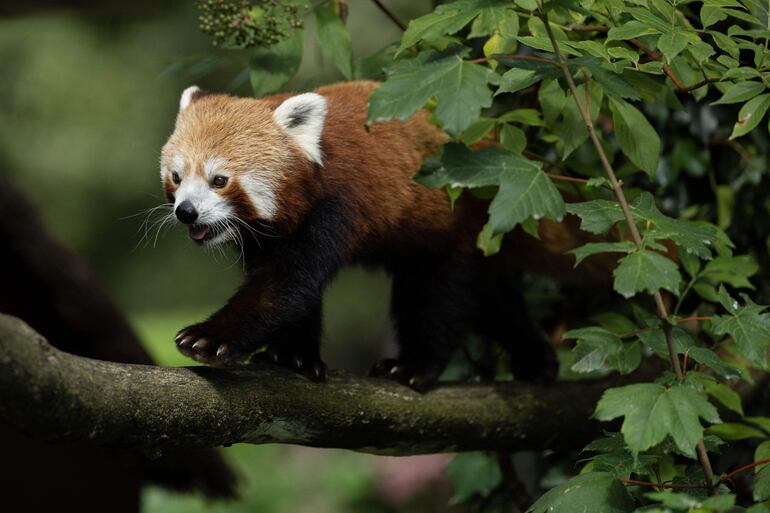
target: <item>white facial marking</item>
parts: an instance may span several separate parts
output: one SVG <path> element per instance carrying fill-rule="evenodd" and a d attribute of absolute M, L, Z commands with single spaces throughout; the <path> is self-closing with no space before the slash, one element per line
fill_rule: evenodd
<path fill-rule="evenodd" d="M 277 211 L 277 205 L 275 189 L 272 183 L 264 178 L 256 175 L 256 172 L 252 171 L 241 178 L 241 185 L 248 196 L 252 204 L 260 215 L 266 219 L 273 219 Z"/>
<path fill-rule="evenodd" d="M 203 165 L 204 169 L 204 173 L 209 180 L 218 174 L 228 175 L 225 171 L 225 166 L 228 162 L 224 158 L 215 156 L 205 160 Z"/>
<path fill-rule="evenodd" d="M 184 175 L 185 166 L 185 162 L 183 156 L 176 154 L 172 159 L 171 172 L 177 172 L 180 176 Z"/>
<path fill-rule="evenodd" d="M 192 101 L 194 94 L 202 90 L 198 87 L 194 85 L 185 89 L 182 94 L 180 100 L 180 106 L 179 110 L 181 111 L 188 107 Z"/>
<path fill-rule="evenodd" d="M 184 177 L 175 194 L 175 203 L 174 208 L 184 201 L 189 200 L 198 212 L 198 218 L 195 224 L 215 224 L 229 217 L 232 213 L 232 209 L 225 198 L 224 198 L 210 188 L 209 181 L 197 175 L 192 175 Z"/>
<path fill-rule="evenodd" d="M 320 144 L 320 140 L 327 111 L 327 103 L 324 97 L 315 93 L 305 93 L 287 99 L 273 112 L 273 118 L 293 139 L 310 161 L 323 165 Z"/>

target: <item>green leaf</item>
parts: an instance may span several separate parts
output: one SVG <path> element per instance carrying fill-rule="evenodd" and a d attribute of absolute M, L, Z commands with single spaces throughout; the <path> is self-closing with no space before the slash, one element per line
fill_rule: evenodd
<path fill-rule="evenodd" d="M 332 2 L 327 3 L 329 4 L 317 6 L 315 10 L 315 15 L 317 30 L 316 34 L 321 49 L 332 61 L 346 79 L 349 80 L 352 78 L 352 45 L 350 32 L 341 19 L 336 11 Z"/>
<path fill-rule="evenodd" d="M 473 22 L 468 38 L 475 38 L 488 36 L 504 28 L 508 36 L 516 36 L 518 31 L 518 15 L 512 8 L 511 3 L 500 0 L 467 0 L 467 4 L 478 10 L 478 15 Z"/>
<path fill-rule="evenodd" d="M 764 460 L 770 458 L 770 440 L 766 440 L 759 444 L 755 450 L 754 457 L 754 461 Z M 766 467 L 769 463 L 764 463 L 766 464 L 759 465 L 755 467 L 755 474 L 762 470 L 762 468 Z"/>
<path fill-rule="evenodd" d="M 509 151 L 516 153 L 520 153 L 525 149 L 527 141 L 525 132 L 516 126 L 506 125 L 500 130 L 500 142 L 503 147 Z"/>
<path fill-rule="evenodd" d="M 560 86 L 557 80 L 553 79 L 543 81 L 538 91 L 538 98 L 543 114 L 544 121 L 549 124 L 553 123 L 563 110 L 567 99 L 566 95 Z"/>
<path fill-rule="evenodd" d="M 605 234 L 618 222 L 625 218 L 620 208 L 615 202 L 604 200 L 594 200 L 592 201 L 577 203 L 570 203 L 566 205 L 567 212 L 579 216 L 581 220 L 580 228 L 585 231 L 601 235 Z"/>
<path fill-rule="evenodd" d="M 770 106 L 770 92 L 756 97 L 746 103 L 741 109 L 738 116 L 738 120 L 735 124 L 730 139 L 731 140 L 744 135 L 748 133 L 758 125 L 764 116 Z"/>
<path fill-rule="evenodd" d="M 587 139 L 589 135 L 582 117 L 575 101 L 574 97 L 567 98 L 563 113 L 562 121 L 555 132 L 564 142 L 564 146 L 561 159 L 565 159 Z M 600 85 L 592 80 L 588 82 L 589 92 L 589 100 L 588 107 L 590 111 L 592 122 L 595 122 L 599 114 L 603 96 L 603 90 Z M 586 99 L 585 90 L 586 84 L 581 84 L 577 86 L 578 98 L 582 105 L 585 105 Z"/>
<path fill-rule="evenodd" d="M 619 100 L 623 99 L 640 100 L 641 96 L 636 88 L 629 83 L 619 74 L 613 71 L 607 71 L 603 66 L 589 64 L 587 66 L 594 78 L 603 88 L 608 97 Z"/>
<path fill-rule="evenodd" d="M 514 122 L 534 126 L 543 126 L 543 121 L 540 115 L 540 112 L 534 109 L 524 108 L 522 109 L 516 109 L 508 112 L 500 116 L 498 119 L 505 122 Z"/>
<path fill-rule="evenodd" d="M 636 336 L 656 354 L 665 359 L 669 358 L 668 348 L 665 333 L 661 328 L 644 331 L 639 331 Z M 672 328 L 671 333 L 677 353 L 682 354 L 687 351 L 695 349 L 693 340 L 689 333 L 680 327 L 676 326 Z"/>
<path fill-rule="evenodd" d="M 736 379 L 741 377 L 741 371 L 737 368 L 730 365 L 720 358 L 717 353 L 709 349 L 701 347 L 691 347 L 688 351 L 690 358 L 697 362 L 710 368 L 722 377 L 726 379 Z"/>
<path fill-rule="evenodd" d="M 683 384 L 676 384 L 669 388 L 653 383 L 640 383 L 606 390 L 596 407 L 595 417 L 600 420 L 607 421 L 623 416 L 624 420 L 621 429 L 627 444 L 636 458 L 640 452 L 660 444 L 668 435 L 672 438 L 676 446 L 682 453 L 695 459 L 695 445 L 703 436 L 703 429 L 699 417 L 711 423 L 720 422 L 717 411 L 701 393 Z"/>
<path fill-rule="evenodd" d="M 565 212 L 563 199 L 553 184 L 541 170 L 540 165 L 517 154 L 495 148 L 487 148 L 473 152 L 461 144 L 451 143 L 444 146 L 437 160 L 429 161 L 415 178 L 418 182 L 430 187 L 440 187 L 447 186 L 472 188 L 498 186 L 498 192 L 489 206 L 489 238 L 507 232 L 526 219 L 532 217 L 536 219 L 547 217 L 557 220 L 562 218 Z"/>
<path fill-rule="evenodd" d="M 405 120 L 424 106 L 430 98 L 435 97 L 437 101 L 435 116 L 445 130 L 452 134 L 458 135 L 471 125 L 479 116 L 481 109 L 491 106 L 492 94 L 486 83 L 496 81 L 496 75 L 492 70 L 463 60 L 462 56 L 467 50 L 459 54 L 438 56 L 435 52 L 426 52 L 420 57 L 401 64 L 372 95 L 370 100 L 368 122 L 394 119 Z"/>
<path fill-rule="evenodd" d="M 624 344 L 617 335 L 603 328 L 593 326 L 569 331 L 564 334 L 565 339 L 578 339 L 574 350 L 576 355 L 575 362 L 571 367 L 572 372 L 587 373 L 603 369 L 605 365 L 618 371 L 622 374 L 628 374 L 637 368 L 640 362 L 641 355 L 638 343 Z"/>
<path fill-rule="evenodd" d="M 664 55 L 669 64 L 680 52 L 686 48 L 688 44 L 688 40 L 682 32 L 676 30 L 672 30 L 661 35 L 658 41 L 658 48 Z"/>
<path fill-rule="evenodd" d="M 461 29 L 471 21 L 476 15 L 471 12 L 462 12 L 461 10 L 449 8 L 452 4 L 446 4 L 441 12 L 436 11 L 410 21 L 406 30 L 401 38 L 401 43 L 396 53 L 396 58 L 405 50 L 413 46 L 422 40 L 429 42 L 434 40 L 444 35 L 453 33 Z"/>
<path fill-rule="evenodd" d="M 739 351 L 751 362 L 763 368 L 767 368 L 767 347 L 770 343 L 770 314 L 764 312 L 768 307 L 755 304 L 747 295 L 741 294 L 746 305 L 742 306 L 728 294 L 724 287 L 720 285 L 719 294 L 720 301 L 730 314 L 725 316 L 717 315 L 712 318 L 712 329 L 716 335 L 730 335 L 735 341 Z"/>
<path fill-rule="evenodd" d="M 609 103 L 612 113 L 616 137 L 623 153 L 636 165 L 647 173 L 651 181 L 654 179 L 660 153 L 660 138 L 655 130 L 640 111 L 628 103 L 611 98 Z"/>
<path fill-rule="evenodd" d="M 728 14 L 724 10 L 723 8 L 715 6 L 704 5 L 701 9 L 700 14 L 701 22 L 704 29 L 714 24 L 727 18 Z"/>
<path fill-rule="evenodd" d="M 648 240 L 670 240 L 686 251 L 704 259 L 711 259 L 711 247 L 718 242 L 721 232 L 714 226 L 704 222 L 697 222 L 670 218 L 661 213 L 655 205 L 655 201 L 651 194 L 644 192 L 629 206 L 636 224 L 645 223 L 644 234 Z M 567 204 L 567 212 L 578 215 L 581 219 L 581 229 L 598 234 L 605 234 L 615 223 L 624 219 L 624 215 L 616 202 L 605 200 L 594 200 L 588 202 Z"/>
<path fill-rule="evenodd" d="M 756 475 L 753 493 L 753 497 L 755 501 L 765 501 L 770 499 L 770 467 L 766 466 Z"/>
<path fill-rule="evenodd" d="M 567 252 L 574 255 L 576 257 L 576 261 L 573 267 L 577 267 L 586 257 L 599 253 L 614 252 L 630 253 L 636 249 L 636 245 L 631 241 L 621 241 L 617 242 L 611 242 L 589 243 Z"/>
<path fill-rule="evenodd" d="M 260 97 L 277 91 L 287 83 L 298 71 L 302 57 L 304 37 L 304 29 L 293 29 L 286 39 L 268 48 L 258 48 L 252 51 L 249 63 L 249 77 L 255 97 Z"/>
<path fill-rule="evenodd" d="M 478 17 L 471 30 L 470 38 L 488 35 L 498 28 L 500 23 L 510 16 L 516 14 L 512 11 L 513 5 L 508 0 L 456 0 L 458 1 L 440 5 L 433 12 L 410 21 L 408 26 L 402 37 L 397 56 L 407 49 L 422 41 L 430 42 L 446 34 L 452 34 L 460 30 L 473 20 Z"/>
<path fill-rule="evenodd" d="M 721 403 L 725 407 L 743 417 L 744 414 L 742 406 L 742 401 L 740 395 L 731 388 L 723 384 L 713 381 L 703 382 L 704 388 L 709 395 Z"/>
<path fill-rule="evenodd" d="M 619 26 L 611 27 L 607 36 L 607 42 L 617 40 L 621 40 L 625 41 L 647 35 L 651 35 L 660 33 L 659 30 L 645 23 L 638 21 L 629 21 Z"/>
<path fill-rule="evenodd" d="M 770 502 L 763 502 L 761 503 L 757 503 L 745 510 L 745 513 L 770 513 Z"/>
<path fill-rule="evenodd" d="M 753 81 L 743 81 L 734 83 L 731 87 L 730 86 L 720 99 L 712 103 L 712 105 L 737 103 L 749 100 L 757 96 L 766 89 L 764 83 Z"/>
<path fill-rule="evenodd" d="M 724 282 L 736 288 L 744 288 L 755 289 L 748 279 L 758 272 L 759 268 L 753 257 L 749 255 L 740 255 L 738 256 L 718 256 L 708 262 L 699 277 L 707 278 L 719 282 Z"/>
<path fill-rule="evenodd" d="M 632 62 L 636 64 L 640 57 L 639 53 L 625 47 L 619 46 L 615 46 L 613 47 L 609 47 L 607 50 L 610 56 L 614 58 L 623 60 L 624 59 Z"/>
<path fill-rule="evenodd" d="M 646 493 L 646 497 L 660 503 L 669 508 L 680 510 L 697 511 L 705 513 L 707 511 L 723 511 L 731 508 L 735 503 L 735 496 L 728 494 L 717 495 L 712 497 L 697 497 L 681 492 L 674 492 L 671 490 L 661 490 L 663 491 Z"/>
<path fill-rule="evenodd" d="M 450 500 L 454 503 L 463 502 L 477 495 L 485 497 L 501 483 L 501 476 L 497 461 L 489 455 L 481 452 L 458 453 L 445 468 L 444 473 L 450 477 L 453 486 L 454 494 Z"/>
<path fill-rule="evenodd" d="M 503 74 L 500 80 L 501 84 L 495 94 L 499 94 L 507 92 L 512 93 L 526 88 L 536 83 L 541 79 L 535 70 L 519 68 L 512 68 Z"/>
<path fill-rule="evenodd" d="M 589 472 L 573 477 L 564 483 L 553 488 L 544 494 L 528 509 L 526 513 L 574 513 L 578 511 L 589 511 L 597 513 L 630 513 L 636 506 L 626 490 L 624 485 L 611 474 L 602 472 Z"/>
<path fill-rule="evenodd" d="M 475 121 L 460 135 L 460 139 L 467 145 L 471 145 L 482 139 L 496 124 L 496 120 L 493 118 L 480 117 Z"/>
<path fill-rule="evenodd" d="M 630 298 L 639 292 L 646 291 L 650 293 L 656 292 L 660 289 L 665 289 L 678 296 L 681 278 L 677 265 L 670 259 L 656 252 L 645 250 L 641 250 L 622 258 L 614 272 L 614 289 L 626 298 Z"/>
<path fill-rule="evenodd" d="M 756 438 L 766 438 L 766 435 L 761 431 L 753 427 L 738 423 L 725 423 L 711 426 L 706 430 L 709 434 L 717 436 L 724 440 L 731 441 L 735 441 Z"/>

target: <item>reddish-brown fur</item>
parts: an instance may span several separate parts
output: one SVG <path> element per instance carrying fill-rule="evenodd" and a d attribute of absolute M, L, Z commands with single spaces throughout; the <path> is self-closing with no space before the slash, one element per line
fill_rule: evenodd
<path fill-rule="evenodd" d="M 445 190 L 427 188 L 412 180 L 427 157 L 436 154 L 450 137 L 428 121 L 428 112 L 420 111 L 407 120 L 366 125 L 369 98 L 377 82 L 351 82 L 319 88 L 315 92 L 325 98 L 328 107 L 321 137 L 322 165 L 309 161 L 299 146 L 273 118 L 273 111 L 291 95 L 283 94 L 260 99 L 194 94 L 191 104 L 179 113 L 175 131 L 163 150 L 162 163 L 168 170 L 177 154 L 185 157 L 185 173 L 203 175 L 206 159 L 224 158 L 230 179 L 225 187 L 211 190 L 228 198 L 245 220 L 266 223 L 285 239 L 275 242 L 276 251 L 253 251 L 249 257 L 253 268 L 245 286 L 222 309 L 205 322 L 181 330 L 178 340 L 183 351 L 202 361 L 227 360 L 235 349 L 245 354 L 269 335 L 272 344 L 280 340 L 291 358 L 280 362 L 319 376 L 317 338 L 320 327 L 320 292 L 341 264 L 355 262 L 382 264 L 394 273 L 394 309 L 405 363 L 385 368 L 386 372 L 412 384 L 417 375 L 425 382 L 435 379 L 453 350 L 473 326 L 493 326 L 487 334 L 493 339 L 505 336 L 501 323 L 519 323 L 519 334 L 531 342 L 517 372 L 537 379 L 538 364 L 548 358 L 547 353 L 534 345 L 538 336 L 526 326 L 526 315 L 509 290 L 510 278 L 497 278 L 521 261 L 558 272 L 547 256 L 554 256 L 559 269 L 573 258 L 560 254 L 582 241 L 572 224 L 541 223 L 542 242 L 517 233 L 504 244 L 503 254 L 486 262 L 475 247 L 476 237 L 487 218 L 485 202 L 465 193 L 453 210 Z M 274 189 L 278 209 L 270 220 L 250 205 L 245 183 L 256 175 Z M 165 172 L 164 181 L 167 197 L 172 198 L 177 187 Z M 297 347 L 293 341 L 316 338 L 315 347 Z"/>

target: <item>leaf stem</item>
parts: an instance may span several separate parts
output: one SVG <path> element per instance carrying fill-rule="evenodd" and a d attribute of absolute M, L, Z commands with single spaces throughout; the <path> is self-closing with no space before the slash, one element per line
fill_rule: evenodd
<path fill-rule="evenodd" d="M 621 186 L 608 159 L 595 130 L 588 111 L 579 98 L 578 91 L 566 61 L 561 53 L 548 20 L 547 14 L 543 11 L 542 0 L 538 0 L 539 9 L 542 20 L 556 57 L 556 62 L 560 67 L 595 148 L 623 213 L 633 240 L 637 247 L 641 249 L 643 242 L 641 236 Z M 671 331 L 671 325 L 668 320 L 668 313 L 660 291 L 656 291 L 653 296 L 658 314 L 662 321 L 667 343 L 670 360 L 677 380 L 681 381 L 684 377 Z M 698 458 L 702 466 L 710 494 L 714 492 L 714 479 L 713 470 L 702 438 L 696 445 Z"/>
<path fill-rule="evenodd" d="M 620 479 L 621 482 L 628 485 L 646 486 L 659 488 L 678 489 L 694 489 L 713 488 L 704 484 L 686 483 L 660 483 L 628 479 Z M 763 458 L 735 469 L 723 475 L 719 479 L 719 484 L 728 481 L 738 474 L 761 465 L 770 464 L 770 458 Z"/>
<path fill-rule="evenodd" d="M 652 326 L 654 327 L 643 328 L 637 329 L 631 332 L 624 333 L 617 335 L 620 338 L 627 338 L 635 335 L 639 333 L 649 332 L 657 330 L 662 328 L 659 326 Z M 677 320 L 677 324 L 682 324 L 687 322 L 696 321 L 708 321 L 712 320 L 712 316 L 690 316 Z"/>
<path fill-rule="evenodd" d="M 754 462 L 740 467 L 731 471 L 720 478 L 720 483 L 730 479 L 736 475 L 747 470 L 754 468 L 758 466 L 770 463 L 770 458 L 764 458 Z"/>
<path fill-rule="evenodd" d="M 375 5 L 389 18 L 398 26 L 403 30 L 407 30 L 407 25 L 391 10 L 380 1 L 382 0 L 372 0 Z"/>
<path fill-rule="evenodd" d="M 548 172 L 544 172 L 546 176 L 547 176 L 553 180 L 571 182 L 585 184 L 589 181 L 586 179 L 579 178 L 561 175 L 556 175 Z"/>
<path fill-rule="evenodd" d="M 469 60 L 466 62 L 477 64 L 487 62 L 491 60 L 497 60 L 502 59 L 537 62 L 549 64 L 559 67 L 558 63 L 548 59 L 531 55 L 515 54 L 495 54 L 488 57 L 483 57 Z"/>
<path fill-rule="evenodd" d="M 680 295 L 678 300 L 673 311 L 673 314 L 676 315 L 679 311 L 685 298 L 696 282 L 699 277 L 699 273 L 696 273 L 690 280 Z"/>
<path fill-rule="evenodd" d="M 625 484 L 630 485 L 646 486 L 659 488 L 674 489 L 700 489 L 705 488 L 705 484 L 687 483 L 659 483 L 629 479 L 621 479 L 619 480 Z"/>
<path fill-rule="evenodd" d="M 707 78 L 697 83 L 689 85 L 685 85 L 675 74 L 668 64 L 663 63 L 663 71 L 671 80 L 678 89 L 683 92 L 690 92 L 703 86 L 718 81 L 718 80 Z M 610 27 L 598 24 L 592 24 L 588 25 L 580 24 L 569 24 L 562 27 L 566 30 L 580 32 L 608 32 Z M 627 41 L 641 50 L 651 59 L 657 61 L 661 61 L 662 57 L 660 54 L 651 50 L 639 40 L 634 38 Z"/>

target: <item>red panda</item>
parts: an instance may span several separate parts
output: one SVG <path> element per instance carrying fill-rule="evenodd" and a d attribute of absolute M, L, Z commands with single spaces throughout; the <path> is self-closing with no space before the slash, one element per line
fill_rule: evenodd
<path fill-rule="evenodd" d="M 473 330 L 483 337 L 503 342 L 521 338 L 522 344 L 509 343 L 516 378 L 537 380 L 552 358 L 549 347 L 529 320 L 522 299 L 506 262 L 505 247 L 501 254 L 487 259 L 476 249 L 475 240 L 486 219 L 486 202 L 464 194 L 453 209 L 445 192 L 426 188 L 412 180 L 427 156 L 436 154 L 449 136 L 428 121 L 428 113 L 422 110 L 405 121 L 382 122 L 365 127 L 369 97 L 378 84 L 373 82 L 350 82 L 325 87 L 300 95 L 283 94 L 257 99 L 206 93 L 193 86 L 183 92 L 174 131 L 161 152 L 161 180 L 177 219 L 188 227 L 190 238 L 202 245 L 238 244 L 248 268 L 245 282 L 227 304 L 205 321 L 182 329 L 175 338 L 181 352 L 199 361 L 224 367 L 247 359 L 267 343 L 266 356 L 313 379 L 323 380 L 327 371 L 319 353 L 322 291 L 343 265 L 357 263 L 384 267 L 393 277 L 391 308 L 400 348 L 399 357 L 379 362 L 372 369 L 373 375 L 390 377 L 420 390 L 433 384 L 454 352 Z"/>

